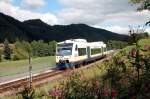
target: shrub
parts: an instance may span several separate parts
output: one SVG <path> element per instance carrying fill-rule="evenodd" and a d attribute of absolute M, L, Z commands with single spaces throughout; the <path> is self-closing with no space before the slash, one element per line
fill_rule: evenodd
<path fill-rule="evenodd" d="M 13 50 L 12 60 L 16 61 L 15 60 L 27 59 L 28 57 L 28 53 L 23 49 L 16 45 L 15 44 L 15 48 Z"/>
<path fill-rule="evenodd" d="M 25 87 L 23 91 L 19 93 L 21 94 L 23 99 L 34 99 L 35 95 L 34 96 L 35 92 L 33 88 Z"/>
<path fill-rule="evenodd" d="M 2 61 L 2 57 L 3 51 L 4 50 L 0 49 L 0 63 Z"/>
<path fill-rule="evenodd" d="M 138 53 L 136 48 L 132 49 L 128 55 L 125 50 L 121 51 L 114 57 L 110 60 L 106 60 L 104 66 L 106 67 L 107 71 L 106 73 L 101 76 L 95 76 L 95 77 L 91 79 L 87 79 L 82 72 L 77 73 L 73 73 L 69 78 L 61 83 L 60 86 L 56 87 L 53 89 L 49 91 L 49 96 L 53 98 L 54 99 L 131 99 L 149 99 L 150 97 L 150 93 L 148 92 L 150 89 L 150 55 L 149 46 L 145 46 L 145 50 L 141 49 Z M 145 52 L 149 54 L 143 54 L 143 51 L 147 51 Z M 138 62 L 136 59 L 138 56 Z M 137 66 L 141 66 L 140 68 Z M 140 71 L 137 69 L 138 67 Z"/>
<path fill-rule="evenodd" d="M 4 45 L 4 57 L 5 59 L 10 60 L 11 58 L 12 50 L 9 45 L 9 41 L 6 39 L 5 38 Z"/>

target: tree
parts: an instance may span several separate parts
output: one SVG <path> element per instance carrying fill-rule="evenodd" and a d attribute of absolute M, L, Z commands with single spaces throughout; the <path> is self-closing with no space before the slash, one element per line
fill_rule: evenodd
<path fill-rule="evenodd" d="M 11 59 L 12 50 L 9 45 L 9 41 L 6 39 L 5 38 L 4 45 L 4 58 L 7 59 Z"/>
<path fill-rule="evenodd" d="M 40 57 L 44 56 L 48 56 L 49 52 L 49 48 L 47 43 L 43 43 L 45 42 L 42 40 L 38 40 L 40 41 L 35 41 L 31 42 L 31 46 L 33 50 L 32 52 L 34 56 L 39 56 Z"/>
<path fill-rule="evenodd" d="M 2 57 L 3 51 L 4 50 L 0 49 L 0 63 L 2 61 Z"/>
<path fill-rule="evenodd" d="M 32 51 L 30 44 L 27 42 L 18 40 L 15 42 L 15 46 L 13 50 L 13 60 L 27 59 L 29 57 L 29 53 L 31 53 L 31 49 Z"/>
<path fill-rule="evenodd" d="M 150 10 L 150 0 L 129 0 L 133 3 L 136 4 L 140 4 L 140 8 L 139 6 L 138 10 Z"/>
<path fill-rule="evenodd" d="M 50 52 L 50 55 L 53 55 L 51 56 L 55 55 L 56 50 L 56 46 L 57 42 L 55 41 L 51 41 L 49 42 L 49 46 L 50 50 L 49 48 Z"/>
<path fill-rule="evenodd" d="M 126 45 L 127 47 L 127 42 L 119 41 L 110 40 L 107 42 L 107 46 L 108 50 L 111 49 L 121 49 L 125 47 Z"/>
<path fill-rule="evenodd" d="M 24 51 L 25 50 L 30 56 L 32 53 L 32 49 L 30 44 L 28 43 L 30 42 L 22 41 Z"/>
<path fill-rule="evenodd" d="M 130 34 L 130 38 L 128 43 L 130 44 L 134 44 L 136 42 L 141 39 L 144 39 L 149 37 L 149 34 L 146 32 L 142 33 L 138 33 L 140 34 L 136 33 L 132 33 Z"/>
<path fill-rule="evenodd" d="M 136 4 L 140 4 L 140 7 L 137 8 L 137 10 L 146 10 L 150 11 L 150 0 L 129 0 L 132 2 L 130 3 Z M 150 27 L 150 19 L 147 23 L 146 21 L 146 25 L 149 25 Z"/>

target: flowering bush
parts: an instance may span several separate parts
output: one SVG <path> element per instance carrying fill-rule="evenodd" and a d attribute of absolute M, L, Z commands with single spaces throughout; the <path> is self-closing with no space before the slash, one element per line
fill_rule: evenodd
<path fill-rule="evenodd" d="M 65 81 L 60 84 L 60 86 L 58 86 L 53 89 L 49 91 L 49 96 L 53 99 L 106 99 L 104 98 L 111 99 L 116 99 L 118 95 L 118 93 L 116 89 L 104 88 L 102 84 L 99 82 L 101 81 L 95 78 L 96 79 L 89 79 L 91 80 L 85 79 L 86 78 L 82 77 L 82 73 L 76 73 L 78 74 L 74 73 L 76 74 L 72 74 L 72 76 L 71 76 Z"/>
<path fill-rule="evenodd" d="M 56 87 L 53 89 L 49 91 L 49 96 L 50 96 L 54 99 L 150 99 L 150 91 L 149 93 L 150 87 L 150 45 L 146 45 L 142 48 L 137 44 L 136 43 L 136 47 L 131 49 L 128 54 L 126 52 L 122 51 L 121 51 L 110 60 L 106 60 L 104 63 L 105 70 L 106 72 L 102 75 L 95 76 L 95 78 L 89 79 L 88 80 L 82 72 L 77 73 L 73 73 L 68 79 L 60 83 L 60 86 Z"/>
<path fill-rule="evenodd" d="M 52 99 L 64 99 L 62 95 L 61 89 L 60 89 L 56 87 L 55 88 L 49 91 L 49 97 L 50 95 Z"/>
<path fill-rule="evenodd" d="M 24 90 L 21 92 L 19 93 L 21 94 L 23 99 L 34 99 L 35 97 L 35 90 L 33 88 L 27 87 L 25 86 Z"/>

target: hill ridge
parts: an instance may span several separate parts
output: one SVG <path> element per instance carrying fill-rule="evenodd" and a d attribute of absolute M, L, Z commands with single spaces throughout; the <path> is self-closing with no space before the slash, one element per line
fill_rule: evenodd
<path fill-rule="evenodd" d="M 10 16 L 0 13 L 0 42 L 3 42 L 6 37 L 10 42 L 14 42 L 17 39 L 29 41 L 38 40 L 43 40 L 47 42 L 52 40 L 61 41 L 68 39 L 72 39 L 79 38 L 87 39 L 89 41 L 100 41 L 115 40 L 119 40 L 124 41 L 128 39 L 128 36 L 115 33 L 109 31 L 104 29 L 101 29 L 89 26 L 85 24 L 79 24 L 61 25 L 56 25 L 52 26 L 48 24 L 43 22 L 42 20 L 38 19 L 27 20 L 22 22 Z"/>

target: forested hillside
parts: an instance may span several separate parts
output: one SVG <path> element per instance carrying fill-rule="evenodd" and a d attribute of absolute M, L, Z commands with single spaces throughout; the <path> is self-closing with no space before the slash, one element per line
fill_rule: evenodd
<path fill-rule="evenodd" d="M 10 16 L 8 16 L 2 13 L 0 13 L 0 42 L 3 42 L 6 37 L 10 42 L 12 42 L 16 41 L 16 39 L 29 41 L 38 40 L 51 41 L 53 40 L 60 41 L 68 39 L 81 38 L 87 39 L 89 41 L 95 41 L 102 40 L 100 41 L 115 40 L 123 41 L 128 39 L 128 36 L 115 33 L 102 29 L 94 28 L 84 24 L 79 24 L 63 25 L 59 25 L 51 26 L 43 22 L 39 19 L 31 20 L 29 20 L 22 22 L 19 21 Z"/>

